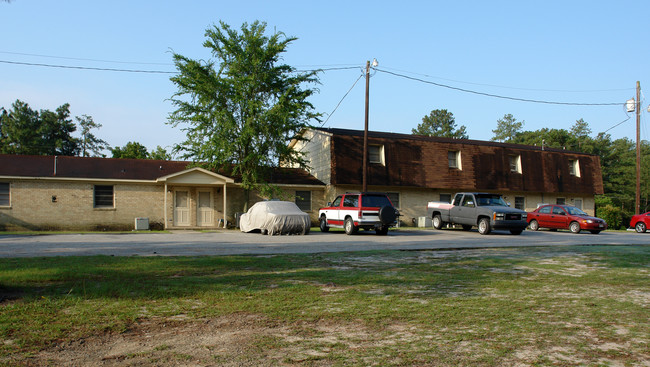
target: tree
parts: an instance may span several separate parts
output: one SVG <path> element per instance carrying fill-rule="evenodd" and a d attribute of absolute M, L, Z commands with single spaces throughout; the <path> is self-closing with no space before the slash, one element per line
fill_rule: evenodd
<path fill-rule="evenodd" d="M 30 108 L 28 104 L 17 99 L 12 105 L 12 109 L 8 111 L 3 108 L 0 124 L 2 144 L 0 148 L 0 153 L 9 154 L 56 155 L 75 155 L 78 151 L 78 141 L 71 134 L 77 129 L 69 118 L 69 104 L 65 104 L 57 108 L 56 112 L 45 110 L 36 111 Z"/>
<path fill-rule="evenodd" d="M 518 121 L 514 118 L 512 114 L 505 114 L 503 118 L 497 120 L 497 125 L 496 129 L 491 131 L 494 133 L 494 137 L 491 139 L 492 141 L 511 142 L 515 140 L 518 134 L 522 132 L 522 129 L 525 122 L 523 121 Z"/>
<path fill-rule="evenodd" d="M 172 159 L 172 155 L 165 149 L 160 146 L 157 146 L 156 149 L 151 151 L 148 155 L 148 159 L 157 160 L 170 160 Z"/>
<path fill-rule="evenodd" d="M 303 154 L 287 144 L 293 139 L 306 140 L 300 133 L 308 127 L 311 120 L 319 121 L 320 114 L 315 112 L 312 104 L 306 100 L 315 93 L 315 89 L 303 88 L 303 84 L 318 83 L 316 72 L 299 73 L 293 67 L 281 63 L 281 57 L 295 37 L 286 37 L 282 32 L 265 36 L 266 24 L 257 21 L 252 24 L 243 23 L 240 33 L 223 22 L 206 30 L 203 46 L 209 49 L 216 61 L 196 60 L 174 53 L 173 58 L 179 73 L 170 78 L 179 90 L 170 98 L 176 110 L 169 115 L 169 122 L 173 127 L 182 126 L 188 138 L 174 147 L 174 152 L 181 152 L 183 158 L 201 162 L 207 169 L 224 169 L 241 177 L 246 199 L 246 209 L 250 190 L 257 190 L 267 197 L 276 191 L 276 187 L 268 183 L 270 169 L 281 164 L 302 167 L 307 165 Z"/>
<path fill-rule="evenodd" d="M 80 148 L 80 153 L 82 157 L 95 156 L 95 157 L 100 156 L 105 157 L 102 151 L 110 148 L 109 144 L 105 141 L 96 137 L 91 131 L 93 129 L 98 129 L 102 127 L 102 125 L 95 122 L 91 116 L 85 115 L 75 117 L 81 129 Z"/>
<path fill-rule="evenodd" d="M 129 142 L 123 147 L 116 147 L 111 149 L 112 154 L 112 158 L 120 158 L 143 159 L 148 159 L 149 155 L 145 146 L 137 142 Z"/>
<path fill-rule="evenodd" d="M 466 127 L 462 126 L 457 129 L 455 119 L 452 113 L 445 109 L 432 110 L 430 114 L 422 118 L 422 123 L 418 125 L 416 129 L 412 129 L 412 134 L 417 135 L 430 136 L 445 137 L 459 139 L 467 139 L 469 138 L 466 132 Z"/>

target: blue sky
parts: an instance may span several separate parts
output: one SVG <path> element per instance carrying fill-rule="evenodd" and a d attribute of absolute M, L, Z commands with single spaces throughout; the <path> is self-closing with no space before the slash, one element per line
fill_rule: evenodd
<path fill-rule="evenodd" d="M 72 116 L 89 115 L 104 126 L 95 134 L 117 147 L 136 140 L 151 149 L 159 145 L 168 148 L 184 139 L 182 131 L 165 124 L 172 107 L 168 100 L 175 91 L 167 73 L 138 73 L 58 68 L 7 63 L 12 62 L 82 67 L 175 72 L 170 50 L 195 59 L 210 59 L 210 52 L 202 46 L 205 29 L 221 20 L 237 28 L 244 22 L 265 21 L 270 32 L 276 30 L 297 38 L 284 56 L 284 62 L 300 69 L 352 66 L 357 68 L 320 73 L 319 93 L 310 101 L 327 118 L 359 77 L 367 60 L 378 59 L 379 67 L 370 80 L 370 130 L 408 133 L 433 109 L 446 109 L 454 114 L 458 125 L 465 125 L 471 139 L 489 140 L 498 120 L 508 113 L 525 122 L 524 129 L 569 128 L 581 117 L 590 125 L 594 135 L 605 130 L 615 138 L 635 138 L 635 114 L 624 111 L 624 101 L 635 97 L 636 80 L 649 89 L 648 1 L 460 1 L 383 1 L 365 2 L 343 1 L 139 1 L 13 0 L 0 3 L 0 72 L 0 106 L 9 108 L 17 98 L 30 104 L 33 109 L 54 109 L 64 103 L 70 103 Z M 365 84 L 361 78 L 327 122 L 326 127 L 363 129 Z M 515 98 L 567 103 L 621 103 L 614 106 L 567 105 L 523 102 L 468 93 L 385 73 L 386 71 L 466 90 Z M 647 139 L 648 102 L 642 93 L 642 138 Z"/>

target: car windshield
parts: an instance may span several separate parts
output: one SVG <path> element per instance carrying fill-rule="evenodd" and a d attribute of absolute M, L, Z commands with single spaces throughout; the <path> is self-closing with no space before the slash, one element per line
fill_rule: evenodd
<path fill-rule="evenodd" d="M 383 195 L 362 195 L 362 206 L 365 207 L 376 207 L 391 206 L 390 200 L 389 200 L 387 196 Z"/>
<path fill-rule="evenodd" d="M 587 213 L 576 207 L 566 207 L 567 211 L 572 215 L 576 215 L 580 216 L 587 215 Z"/>
<path fill-rule="evenodd" d="M 508 206 L 501 196 L 497 194 L 478 194 L 476 195 L 477 205 L 480 206 Z"/>

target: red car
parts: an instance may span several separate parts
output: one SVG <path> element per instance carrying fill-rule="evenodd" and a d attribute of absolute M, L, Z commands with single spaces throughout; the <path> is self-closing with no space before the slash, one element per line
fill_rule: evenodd
<path fill-rule="evenodd" d="M 642 233 L 646 232 L 648 225 L 650 225 L 650 212 L 645 212 L 647 213 L 634 215 L 631 219 L 630 223 L 630 227 L 634 227 L 637 233 Z"/>
<path fill-rule="evenodd" d="M 544 205 L 529 213 L 527 219 L 531 230 L 536 231 L 540 228 L 561 229 L 568 229 L 573 233 L 578 233 L 582 230 L 588 230 L 593 234 L 597 234 L 608 227 L 605 220 L 595 217 L 589 215 L 577 207 L 564 205 Z"/>

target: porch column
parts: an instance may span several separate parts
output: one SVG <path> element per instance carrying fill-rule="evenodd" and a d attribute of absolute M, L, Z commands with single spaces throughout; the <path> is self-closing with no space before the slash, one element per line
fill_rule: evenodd
<path fill-rule="evenodd" d="M 168 227 L 167 207 L 167 183 L 165 180 L 164 189 L 164 193 L 163 191 L 164 197 L 164 205 L 163 209 L 164 227 L 165 231 Z"/>
<path fill-rule="evenodd" d="M 226 190 L 227 186 L 227 183 L 224 182 L 223 189 L 223 205 L 224 211 L 223 209 L 224 223 L 224 229 L 227 228 L 227 194 Z"/>

